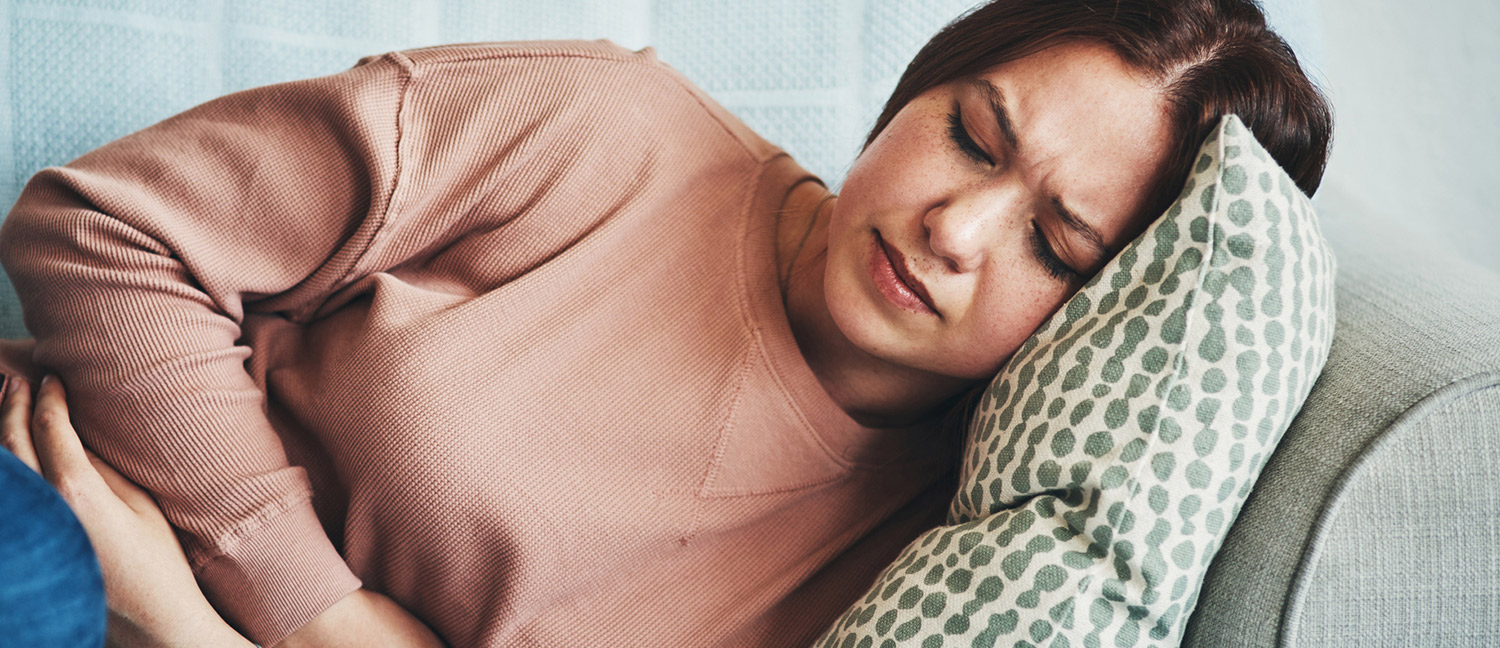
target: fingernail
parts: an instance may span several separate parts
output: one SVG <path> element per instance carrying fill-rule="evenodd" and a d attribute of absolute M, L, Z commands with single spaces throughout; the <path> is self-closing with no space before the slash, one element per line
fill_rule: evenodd
<path fill-rule="evenodd" d="M 49 373 L 44 376 L 41 383 L 44 386 L 54 382 L 56 382 L 56 377 L 52 374 Z"/>
<path fill-rule="evenodd" d="M 19 376 L 10 376 L 6 388 L 6 393 L 9 394 L 17 392 L 22 388 L 25 383 L 25 379 Z"/>

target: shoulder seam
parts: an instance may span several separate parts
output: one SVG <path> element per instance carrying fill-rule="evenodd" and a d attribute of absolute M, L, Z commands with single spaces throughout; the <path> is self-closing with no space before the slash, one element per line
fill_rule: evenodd
<path fill-rule="evenodd" d="M 681 73 L 657 59 L 655 64 L 644 63 L 637 57 L 620 55 L 614 56 L 578 51 L 492 50 L 477 54 L 459 55 L 416 61 L 404 55 L 408 50 L 390 52 L 386 55 L 396 60 L 408 73 L 408 78 L 418 76 L 419 68 L 431 64 L 436 67 L 446 64 L 488 60 L 536 58 L 580 59 L 619 63 L 633 66 L 656 73 L 669 81 L 698 105 L 703 112 L 719 126 L 753 162 L 764 163 L 776 156 L 776 151 L 757 152 L 736 130 L 722 120 L 700 95 Z"/>
<path fill-rule="evenodd" d="M 752 160 L 762 166 L 778 154 L 774 151 L 769 151 L 763 154 L 757 154 L 741 136 L 730 125 L 725 123 L 703 100 L 701 96 L 690 87 L 685 84 L 685 78 L 679 73 L 674 74 L 658 67 L 657 69 L 689 96 L 724 132 L 732 138 L 743 152 Z"/>
<path fill-rule="evenodd" d="M 401 178 L 404 167 L 402 149 L 405 131 L 403 121 L 416 64 L 400 52 L 389 52 L 380 58 L 392 61 L 399 69 L 399 84 L 396 107 L 393 115 L 395 132 L 392 144 L 393 150 L 393 161 L 392 176 L 381 211 L 375 218 L 378 222 L 371 229 L 367 239 L 354 259 L 331 285 L 341 289 L 372 254 L 391 221 L 392 211 L 397 194 L 402 185 Z"/>
<path fill-rule="evenodd" d="M 404 60 L 417 64 L 443 64 L 496 59 L 519 58 L 574 58 L 624 62 L 629 62 L 631 57 L 619 56 L 610 56 L 581 52 L 553 51 L 491 51 L 475 55 L 428 59 L 417 63 L 404 54 L 412 50 L 391 51 L 388 55 L 399 56 Z"/>

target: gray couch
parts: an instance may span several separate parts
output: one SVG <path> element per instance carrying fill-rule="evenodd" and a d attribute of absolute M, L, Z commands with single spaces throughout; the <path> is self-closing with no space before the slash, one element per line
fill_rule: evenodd
<path fill-rule="evenodd" d="M 1261 476 L 1209 570 L 1183 645 L 1198 648 L 1263 647 L 1500 646 L 1500 275 L 1460 258 L 1451 249 L 1414 236 L 1407 228 L 1343 194 L 1319 195 L 1320 222 L 1338 257 L 1337 327 L 1326 368 Z"/>

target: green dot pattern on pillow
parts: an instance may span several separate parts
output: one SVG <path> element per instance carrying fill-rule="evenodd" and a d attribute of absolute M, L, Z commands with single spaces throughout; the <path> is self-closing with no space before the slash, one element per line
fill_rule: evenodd
<path fill-rule="evenodd" d="M 1318 228 L 1311 203 L 1232 114 L 1207 138 L 1181 194 L 1168 211 L 1127 247 L 1026 341 L 989 386 L 970 422 L 958 487 L 946 524 L 919 536 L 815 645 L 821 648 L 882 648 L 894 646 L 1028 647 L 1177 646 L 1205 572 L 1264 464 L 1322 370 L 1333 335 L 1335 261 Z"/>

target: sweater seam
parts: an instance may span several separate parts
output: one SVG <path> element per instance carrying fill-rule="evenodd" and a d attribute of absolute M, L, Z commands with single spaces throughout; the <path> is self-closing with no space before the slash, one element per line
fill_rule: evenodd
<path fill-rule="evenodd" d="M 758 323 L 755 318 L 747 273 L 749 239 L 751 228 L 751 211 L 765 181 L 769 164 L 760 164 L 752 181 L 748 185 L 746 191 L 750 193 L 749 199 L 744 201 L 739 216 L 740 224 L 735 250 L 735 288 L 736 304 L 746 332 L 750 334 L 752 344 L 759 344 Z"/>
<path fill-rule="evenodd" d="M 700 107 L 703 112 L 718 125 L 721 130 L 733 140 L 741 151 L 752 161 L 762 165 L 762 176 L 765 164 L 784 153 L 775 151 L 765 155 L 758 155 L 737 132 L 721 119 L 692 86 L 686 83 L 686 79 L 679 73 L 674 74 L 660 67 L 654 67 L 655 71 L 664 76 L 675 85 Z"/>
<path fill-rule="evenodd" d="M 743 321 L 751 337 L 754 349 L 767 369 L 781 397 L 790 407 L 801 427 L 801 434 L 811 437 L 812 441 L 836 467 L 845 473 L 860 468 L 859 464 L 847 461 L 831 446 L 808 417 L 801 404 L 788 387 L 779 367 L 772 360 L 766 348 L 762 323 L 757 320 L 750 293 L 747 265 L 748 243 L 751 225 L 749 212 L 755 200 L 747 201 L 741 216 L 740 242 L 737 246 L 737 300 Z M 761 164 L 754 183 L 758 194 L 772 161 L 783 156 L 790 158 L 789 154 L 780 150 Z M 787 195 L 803 182 L 812 181 L 823 183 L 819 178 L 799 180 L 787 189 Z M 773 272 L 775 268 L 774 258 L 775 232 L 772 236 Z"/>
<path fill-rule="evenodd" d="M 398 67 L 400 86 L 397 92 L 397 105 L 393 118 L 396 135 L 392 144 L 394 160 L 390 187 L 386 192 L 385 201 L 379 214 L 375 217 L 377 221 L 364 245 L 354 259 L 331 285 L 342 287 L 361 268 L 386 233 L 388 226 L 392 221 L 393 209 L 398 193 L 403 186 L 401 179 L 403 168 L 404 119 L 416 64 L 400 52 L 389 52 L 383 58 L 391 61 Z"/>
<path fill-rule="evenodd" d="M 571 51 L 545 51 L 533 49 L 516 49 L 506 50 L 494 49 L 474 55 L 456 55 L 449 57 L 437 57 L 417 63 L 405 55 L 412 52 L 424 52 L 453 47 L 449 45 L 441 45 L 430 48 L 417 48 L 394 51 L 387 55 L 401 55 L 404 60 L 411 61 L 416 65 L 455 63 L 508 58 L 575 58 L 625 62 L 630 62 L 633 57 L 623 56 L 611 56 L 585 52 Z M 586 43 L 595 41 L 580 41 Z"/>
<path fill-rule="evenodd" d="M 850 467 L 839 459 L 813 426 L 797 400 L 787 387 L 779 369 L 766 352 L 761 323 L 757 320 L 747 272 L 749 239 L 751 228 L 750 212 L 755 202 L 753 195 L 751 200 L 746 201 L 741 213 L 739 239 L 736 249 L 736 300 L 754 353 L 760 356 L 777 388 L 783 400 L 789 404 L 802 428 L 804 434 L 810 434 L 814 441 L 837 466 L 846 470 Z M 766 162 L 760 165 L 752 186 L 755 194 L 759 194 L 770 165 Z M 774 258 L 775 232 L 772 237 L 774 272 Z M 783 151 L 772 158 L 786 155 Z"/>
<path fill-rule="evenodd" d="M 424 68 L 437 69 L 447 64 L 489 60 L 561 58 L 584 59 L 632 65 L 653 72 L 664 77 L 699 106 L 700 110 L 733 140 L 739 151 L 751 161 L 759 165 L 754 186 L 763 180 L 768 162 L 785 153 L 778 150 L 763 159 L 755 154 L 743 139 L 715 113 L 679 74 L 674 74 L 663 64 L 647 65 L 632 57 L 610 56 L 578 52 L 492 51 L 477 55 L 417 61 L 407 57 L 404 50 L 388 52 L 382 58 L 395 62 L 401 73 L 395 115 L 394 166 L 392 179 L 385 203 L 369 238 L 354 260 L 332 285 L 345 287 L 351 276 L 356 276 L 386 236 L 391 223 L 397 219 L 399 210 L 395 209 L 399 194 L 404 187 L 401 178 L 403 168 L 404 121 L 414 79 L 424 72 Z M 741 300 L 744 294 L 743 267 L 741 263 Z M 748 204 L 741 218 L 748 222 Z M 743 255 L 743 238 L 740 247 Z"/>
<path fill-rule="evenodd" d="M 310 503 L 304 494 L 298 493 L 288 495 L 277 501 L 275 506 L 265 508 L 259 513 L 245 520 L 226 534 L 215 539 L 214 543 L 205 547 L 203 551 L 191 561 L 190 566 L 195 573 L 210 563 L 220 558 L 233 557 L 233 553 L 237 546 L 287 513 Z"/>
<path fill-rule="evenodd" d="M 710 457 L 709 466 L 693 490 L 694 504 L 688 528 L 678 540 L 679 546 L 686 546 L 697 536 L 702 521 L 705 495 L 711 487 L 722 465 L 725 451 L 734 428 L 735 417 L 743 400 L 744 391 L 754 353 L 749 344 L 742 351 L 735 375 L 735 383 L 730 401 L 723 419 L 718 427 L 718 434 Z M 658 496 L 664 491 L 657 491 Z"/>
<path fill-rule="evenodd" d="M 789 404 L 800 422 L 803 434 L 811 436 L 813 441 L 833 464 L 846 473 L 861 468 L 870 468 L 845 459 L 831 446 L 807 416 L 801 405 L 794 396 L 780 373 L 770 359 L 766 351 L 763 337 L 758 326 L 754 331 L 756 350 L 770 369 L 770 373 L 781 395 Z"/>

